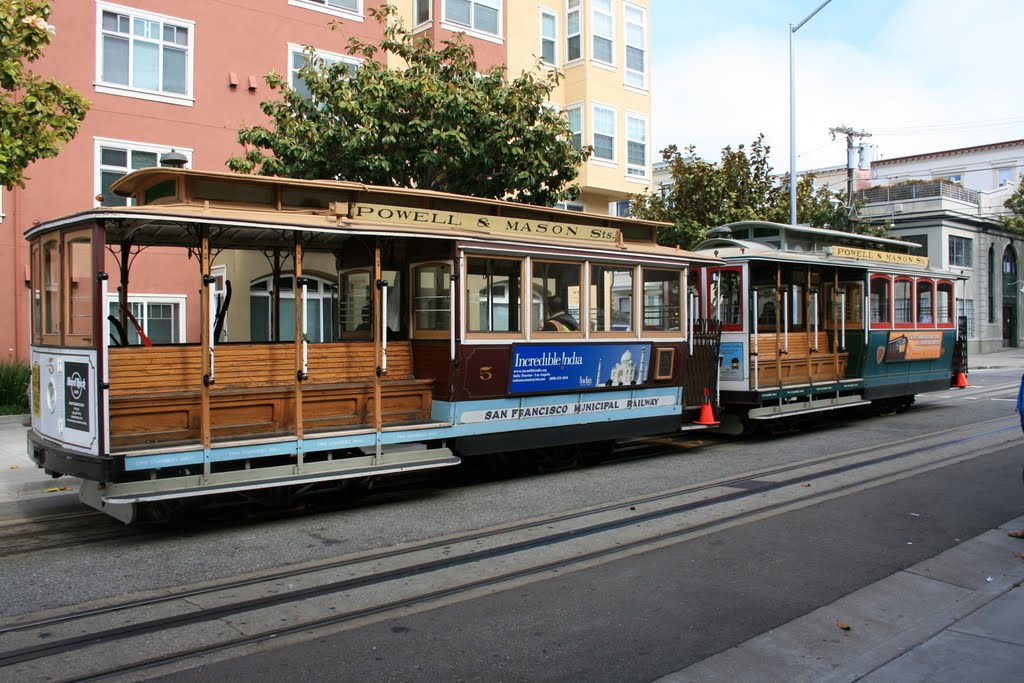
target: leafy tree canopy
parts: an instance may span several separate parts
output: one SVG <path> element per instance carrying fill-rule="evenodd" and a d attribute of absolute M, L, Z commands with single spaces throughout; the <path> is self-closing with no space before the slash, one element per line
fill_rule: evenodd
<path fill-rule="evenodd" d="M 380 185 L 424 188 L 491 198 L 507 197 L 525 203 L 549 205 L 579 196 L 579 187 L 571 185 L 591 150 L 574 150 L 566 118 L 544 104 L 559 80 L 555 71 L 539 76 L 528 72 L 508 82 L 500 66 L 478 74 L 473 48 L 457 37 L 436 49 L 427 37 L 415 37 L 397 18 L 394 6 L 368 10 L 385 29 L 379 46 L 350 37 L 348 52 L 366 59 L 352 75 L 344 64 L 327 64 L 307 48 L 308 65 L 298 71 L 310 94 L 307 98 L 289 86 L 287 78 L 273 72 L 265 78 L 272 89 L 281 93 L 281 97 L 260 104 L 272 123 L 241 128 L 237 140 L 247 148 L 243 156 L 230 158 L 228 165 L 233 171 L 314 179 L 340 179 Z M 407 66 L 403 69 L 388 68 L 387 58 L 396 57 Z"/>
<path fill-rule="evenodd" d="M 49 44 L 55 31 L 47 22 L 52 8 L 43 0 L 0 0 L 0 184 L 10 189 L 24 186 L 24 169 L 34 160 L 55 156 L 66 142 L 74 137 L 88 109 L 88 102 L 72 89 L 52 79 L 43 78 L 26 69 L 25 65 L 38 59 Z"/>
<path fill-rule="evenodd" d="M 1011 232 L 1020 234 L 1024 234 L 1024 183 L 1021 183 L 1016 190 L 1004 204 L 1005 207 L 1013 212 L 1012 216 L 1001 218 L 1002 227 Z"/>
<path fill-rule="evenodd" d="M 722 150 L 720 163 L 711 163 L 697 156 L 692 145 L 681 152 L 674 144 L 661 152 L 670 172 L 670 182 L 661 190 L 631 196 L 632 215 L 642 218 L 672 222 L 673 226 L 662 231 L 658 240 L 663 244 L 692 248 L 703 239 L 703 234 L 713 227 L 740 220 L 759 220 L 788 223 L 790 214 L 789 199 L 789 176 L 776 176 L 769 162 L 770 147 L 764 144 L 764 135 L 759 135 L 747 149 L 743 144 L 734 150 L 730 145 Z M 797 185 L 798 221 L 818 227 L 843 230 L 849 227 L 844 193 L 835 193 L 825 187 L 814 189 L 814 176 L 809 174 L 800 178 Z"/>

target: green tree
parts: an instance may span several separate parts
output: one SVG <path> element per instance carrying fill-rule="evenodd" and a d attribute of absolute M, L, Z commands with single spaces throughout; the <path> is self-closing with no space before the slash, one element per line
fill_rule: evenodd
<path fill-rule="evenodd" d="M 674 144 L 661 152 L 668 165 L 671 181 L 661 190 L 631 196 L 631 212 L 636 217 L 671 222 L 673 226 L 662 231 L 658 240 L 663 244 L 691 248 L 701 241 L 705 231 L 716 226 L 741 220 L 760 220 L 789 223 L 789 176 L 777 177 L 769 162 L 770 147 L 764 144 L 764 135 L 759 135 L 748 148 L 741 144 L 735 150 L 729 145 L 722 150 L 720 163 L 713 163 L 698 157 L 693 146 L 681 151 Z M 814 189 L 814 175 L 809 174 L 800 178 L 797 185 L 798 221 L 824 228 L 847 229 L 849 225 L 844 193 L 836 193 L 824 187 Z"/>
<path fill-rule="evenodd" d="M 52 79 L 43 78 L 29 71 L 25 65 L 39 59 L 51 40 L 55 30 L 47 22 L 52 10 L 48 3 L 42 0 L 0 0 L 0 184 L 10 189 L 24 186 L 24 170 L 32 161 L 57 155 L 63 144 L 74 137 L 88 109 L 88 102 L 71 88 Z"/>
<path fill-rule="evenodd" d="M 1002 217 L 1000 221 L 1003 228 L 1009 231 L 1020 234 L 1024 234 L 1024 182 L 1017 189 L 1004 204 L 1006 208 L 1013 212 L 1013 216 Z"/>
<path fill-rule="evenodd" d="M 457 37 L 436 49 L 427 37 L 415 37 L 395 16 L 394 6 L 368 10 L 384 27 L 384 38 L 375 46 L 350 37 L 348 53 L 367 58 L 353 75 L 343 64 L 326 64 L 307 48 L 308 65 L 298 71 L 310 94 L 306 98 L 289 86 L 286 78 L 273 72 L 265 80 L 281 97 L 260 104 L 272 124 L 242 127 L 237 140 L 247 148 L 243 156 L 230 158 L 227 164 L 233 171 L 314 179 L 334 178 L 380 185 L 425 188 L 491 198 L 507 197 L 526 203 L 546 205 L 578 197 L 579 187 L 572 185 L 591 150 L 575 150 L 566 118 L 544 104 L 560 78 L 556 73 L 525 73 L 507 82 L 500 66 L 479 74 L 472 47 Z M 397 70 L 386 65 L 386 56 L 396 57 L 407 66 Z"/>

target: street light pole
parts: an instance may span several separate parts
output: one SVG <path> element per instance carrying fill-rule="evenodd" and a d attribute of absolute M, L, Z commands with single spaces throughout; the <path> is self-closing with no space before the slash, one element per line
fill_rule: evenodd
<path fill-rule="evenodd" d="M 795 138 L 796 134 L 795 111 L 795 89 L 793 35 L 832 0 L 825 0 L 820 5 L 797 25 L 789 24 L 789 52 L 790 74 L 790 209 L 790 219 L 791 225 L 797 225 L 796 174 L 796 147 Z"/>

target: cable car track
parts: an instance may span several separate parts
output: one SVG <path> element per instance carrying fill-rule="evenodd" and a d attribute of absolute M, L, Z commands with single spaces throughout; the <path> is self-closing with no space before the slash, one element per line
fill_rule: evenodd
<path fill-rule="evenodd" d="M 99 512 L 89 510 L 81 513 L 70 513 L 30 519 L 11 520 L 0 522 L 0 558 L 42 552 L 123 539 L 127 537 L 139 538 L 147 535 L 147 529 L 128 528 L 109 520 Z M 620 442 L 613 453 L 600 459 L 600 463 L 605 465 L 664 455 L 684 446 L 710 446 L 706 440 L 696 440 L 696 433 L 682 433 L 660 437 L 649 437 Z M 1017 383 L 1006 383 L 990 386 L 973 386 L 944 394 L 931 394 L 918 398 L 919 407 L 942 405 L 951 398 L 966 397 L 978 399 L 1017 389 Z M 376 493 L 388 490 L 402 490 L 409 483 L 400 479 L 389 480 Z M 352 505 L 351 501 L 340 501 L 321 509 L 334 510 Z M 432 481 L 450 476 L 447 471 L 434 472 Z M 97 518 L 105 520 L 110 524 L 101 523 Z M 708 432 L 708 436 L 714 436 L 715 432 Z M 95 528 L 98 522 L 103 528 Z"/>
<path fill-rule="evenodd" d="M 10 649 L 0 653 L 0 666 L 25 681 L 52 656 L 96 649 L 96 662 L 117 661 L 134 647 L 116 649 L 117 658 L 102 653 L 130 638 L 186 627 L 223 632 L 225 621 L 234 637 L 211 638 L 204 646 L 161 652 L 111 668 L 68 673 L 74 679 L 99 678 L 138 671 L 318 629 L 329 628 L 401 609 L 415 608 L 557 570 L 603 561 L 710 531 L 797 505 L 807 505 L 849 491 L 980 455 L 1010 442 L 1017 429 L 1014 418 L 1008 417 L 969 426 L 949 429 L 926 437 L 907 437 L 884 444 L 759 470 L 716 481 L 436 540 L 203 587 L 140 601 L 131 601 L 0 627 Z M 323 610 L 329 596 L 338 601 L 383 589 L 389 598 L 353 608 L 332 607 L 329 614 L 318 614 L 282 626 L 279 619 L 259 613 L 290 604 L 289 614 L 305 604 L 310 611 Z M 478 578 L 467 580 L 454 577 L 430 589 L 444 574 L 473 567 Z M 680 515 L 722 508 L 712 519 L 683 522 Z M 145 613 L 157 606 L 176 614 L 150 619 Z M 976 447 L 945 454 L 934 452 L 969 442 Z M 770 503 L 755 502 L 771 492 L 786 493 Z M 427 584 L 428 590 L 409 589 L 413 577 Z M 273 628 L 250 624 L 246 619 L 273 621 Z M 97 621 L 114 616 L 118 625 L 104 627 Z M 498 562 L 502 571 L 486 572 L 488 562 Z M 305 585 L 282 591 L 284 583 Z M 864 476 L 843 480 L 854 472 L 865 472 Z M 606 537 L 597 548 L 587 544 Z M 896 472 L 885 468 L 899 463 Z"/>

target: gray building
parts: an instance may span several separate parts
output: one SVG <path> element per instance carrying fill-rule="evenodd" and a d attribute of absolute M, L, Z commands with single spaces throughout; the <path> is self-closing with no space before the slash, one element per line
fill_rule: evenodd
<path fill-rule="evenodd" d="M 970 278 L 958 293 L 960 313 L 968 318 L 969 350 L 977 354 L 1024 345 L 1024 271 L 1021 260 L 1024 256 L 1024 236 L 1003 230 L 999 219 L 1010 214 L 1003 204 L 1018 187 L 1024 167 L 1024 139 L 986 145 L 876 161 L 871 166 L 870 187 L 857 193 L 862 205 L 858 218 L 875 225 L 891 223 L 890 235 L 922 244 L 920 253 L 937 264 L 961 271 Z"/>

